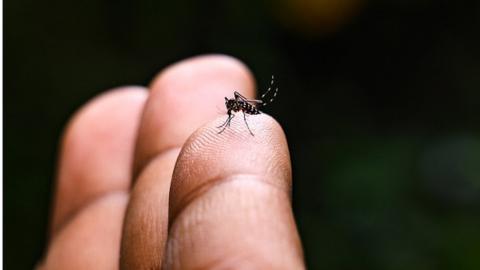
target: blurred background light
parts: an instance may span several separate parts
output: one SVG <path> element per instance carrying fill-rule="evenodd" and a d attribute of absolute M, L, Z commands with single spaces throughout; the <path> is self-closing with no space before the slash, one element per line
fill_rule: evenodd
<path fill-rule="evenodd" d="M 352 21 L 356 15 L 360 12 L 366 0 L 279 0 L 272 4 L 275 8 L 276 14 L 283 25 L 292 30 L 308 36 L 319 36 L 335 32 L 340 30 L 342 26 Z"/>

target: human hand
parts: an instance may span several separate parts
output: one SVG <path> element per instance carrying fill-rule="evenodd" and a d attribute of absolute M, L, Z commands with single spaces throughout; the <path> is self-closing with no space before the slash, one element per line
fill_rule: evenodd
<path fill-rule="evenodd" d="M 219 135 L 217 127 L 225 121 L 226 115 L 219 116 L 219 107 L 224 105 L 224 97 L 231 97 L 235 89 L 250 98 L 255 96 L 253 77 L 246 67 L 235 59 L 225 56 L 214 55 L 191 58 L 168 67 L 155 78 L 149 90 L 139 87 L 125 87 L 107 92 L 94 99 L 77 112 L 67 126 L 62 143 L 51 222 L 48 248 L 40 269 L 247 269 L 304 269 L 303 255 L 291 207 L 291 165 L 285 136 L 279 124 L 266 114 L 251 116 L 247 120 L 255 136 L 251 136 L 242 118 L 233 119 L 230 127 Z"/>

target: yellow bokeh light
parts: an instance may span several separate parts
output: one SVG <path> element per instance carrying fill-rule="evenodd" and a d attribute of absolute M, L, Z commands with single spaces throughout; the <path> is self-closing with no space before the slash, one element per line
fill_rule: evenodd
<path fill-rule="evenodd" d="M 338 31 L 341 27 L 350 21 L 359 11 L 365 2 L 362 0 L 284 0 L 277 2 L 275 4 L 278 17 L 285 26 L 299 32 L 309 35 L 322 35 Z"/>

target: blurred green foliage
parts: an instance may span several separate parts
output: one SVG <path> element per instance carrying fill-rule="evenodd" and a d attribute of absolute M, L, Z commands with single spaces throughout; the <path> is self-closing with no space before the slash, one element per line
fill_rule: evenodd
<path fill-rule="evenodd" d="M 4 93 L 5 97 L 4 190 L 4 269 L 31 269 L 43 253 L 59 136 L 69 116 L 92 96 L 112 87 L 128 84 L 146 84 L 164 66 L 189 56 L 213 52 L 230 54 L 244 61 L 256 75 L 260 86 L 266 85 L 271 73 L 275 74 L 281 87 L 279 97 L 268 112 L 281 121 L 289 140 L 294 171 L 294 209 L 305 250 L 307 264 L 310 269 L 438 269 L 480 269 L 480 49 L 480 5 L 478 1 L 459 0 L 383 1 L 286 0 L 278 1 L 187 1 L 119 0 L 55 1 L 9 0 L 4 2 Z"/>

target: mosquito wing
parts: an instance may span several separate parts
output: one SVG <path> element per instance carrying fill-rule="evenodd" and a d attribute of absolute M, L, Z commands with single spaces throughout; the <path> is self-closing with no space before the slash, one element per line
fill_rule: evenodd
<path fill-rule="evenodd" d="M 262 100 L 248 99 L 239 93 L 240 92 L 235 91 L 234 93 L 235 99 L 239 99 L 249 103 L 262 104 L 263 102 Z"/>

